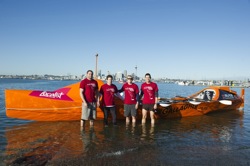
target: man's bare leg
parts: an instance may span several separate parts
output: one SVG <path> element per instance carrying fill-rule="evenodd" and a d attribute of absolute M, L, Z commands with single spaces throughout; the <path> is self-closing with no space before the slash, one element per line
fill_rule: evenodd
<path fill-rule="evenodd" d="M 83 127 L 85 126 L 85 120 L 81 119 L 80 122 L 80 126 Z"/>
<path fill-rule="evenodd" d="M 89 120 L 90 126 L 94 126 L 94 120 L 90 120 L 90 122 Z"/>
<path fill-rule="evenodd" d="M 147 110 L 143 109 L 142 110 L 142 124 L 145 124 L 146 122 L 147 114 Z"/>

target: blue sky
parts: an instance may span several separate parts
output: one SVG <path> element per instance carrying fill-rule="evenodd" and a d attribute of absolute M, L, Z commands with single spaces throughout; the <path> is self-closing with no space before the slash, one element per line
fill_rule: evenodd
<path fill-rule="evenodd" d="M 145 73 L 150 72 L 153 78 L 165 77 L 170 78 L 195 79 L 205 79 L 250 78 L 250 0 L 244 0 L 0 0 L 0 74 L 46 74 L 65 75 L 69 74 L 78 75 L 85 74 L 88 69 L 95 70 L 95 54 L 99 53 L 98 67 L 104 74 L 127 70 L 128 74 L 135 73 L 135 66 L 139 67 L 136 74 L 143 77 Z"/>

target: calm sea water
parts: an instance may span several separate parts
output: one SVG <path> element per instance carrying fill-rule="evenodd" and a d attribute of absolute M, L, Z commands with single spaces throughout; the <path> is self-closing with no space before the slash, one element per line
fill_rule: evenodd
<path fill-rule="evenodd" d="M 56 81 L 34 80 L 0 79 L 0 165 L 250 165 L 250 107 L 249 103 L 250 95 L 250 88 L 245 89 L 245 107 L 244 112 L 235 111 L 215 113 L 203 116 L 182 118 L 180 119 L 158 120 L 153 128 L 148 120 L 145 126 L 140 125 L 139 121 L 135 126 L 129 125 L 125 125 L 124 121 L 120 121 L 117 127 L 110 126 L 104 129 L 102 121 L 96 121 L 95 126 L 91 128 L 87 126 L 85 130 L 81 130 L 78 121 L 64 122 L 37 122 L 14 119 L 6 117 L 5 112 L 5 106 L 4 89 L 11 89 L 53 90 L 76 82 L 74 81 Z M 177 95 L 186 96 L 196 92 L 205 87 L 191 86 L 181 86 L 173 84 L 158 83 L 161 97 L 173 97 Z M 234 90 L 240 93 L 240 89 L 235 88 Z M 121 83 L 116 85 L 121 88 Z"/>

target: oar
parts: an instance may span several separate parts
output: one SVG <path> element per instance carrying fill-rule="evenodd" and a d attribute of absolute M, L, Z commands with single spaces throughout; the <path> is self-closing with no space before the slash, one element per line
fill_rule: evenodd
<path fill-rule="evenodd" d="M 232 101 L 228 100 L 217 100 L 221 103 L 227 105 L 232 105 Z M 202 102 L 200 101 L 190 101 L 188 102 L 194 105 L 198 105 Z"/>
<path fill-rule="evenodd" d="M 174 100 L 181 101 L 186 100 L 189 98 L 180 96 L 176 96 L 171 98 L 166 98 L 158 97 L 158 100 Z"/>
<path fill-rule="evenodd" d="M 158 97 L 158 101 L 162 101 L 171 100 L 170 98 L 164 98 Z"/>
<path fill-rule="evenodd" d="M 161 103 L 159 104 L 163 107 L 167 107 L 171 105 L 173 103 Z M 188 101 L 189 103 L 194 105 L 198 105 L 202 102 L 192 101 Z"/>
<path fill-rule="evenodd" d="M 180 102 L 183 100 L 174 100 L 171 98 L 158 98 L 158 100 L 163 101 L 168 101 L 171 103 L 161 103 L 159 104 L 163 107 L 167 107 L 169 106 L 174 102 Z M 204 102 L 206 101 L 196 101 L 197 99 L 193 100 L 189 100 L 193 98 L 186 98 L 190 101 L 187 101 L 191 104 L 196 105 L 202 104 L 200 103 Z M 230 100 L 219 100 L 219 102 L 225 105 L 232 105 L 232 101 Z"/>
<path fill-rule="evenodd" d="M 163 98 L 161 98 L 161 102 L 162 101 L 163 101 L 166 100 L 164 101 L 169 101 L 167 102 L 163 102 L 159 104 L 163 107 L 167 107 L 174 103 L 182 102 L 186 102 L 185 101 L 179 100 L 175 100 L 164 98 L 165 99 L 163 100 L 162 100 Z M 194 105 L 198 105 L 202 102 L 198 101 L 194 101 L 192 100 L 187 102 L 189 102 L 189 103 Z"/>

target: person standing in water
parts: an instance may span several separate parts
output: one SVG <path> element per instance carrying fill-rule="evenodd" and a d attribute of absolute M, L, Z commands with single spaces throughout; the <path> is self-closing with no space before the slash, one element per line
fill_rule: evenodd
<path fill-rule="evenodd" d="M 141 86 L 141 91 L 140 98 L 142 98 L 143 96 L 142 103 L 142 124 L 146 124 L 147 112 L 150 112 L 151 124 L 154 125 L 155 121 L 154 114 L 154 110 L 157 109 L 158 95 L 158 87 L 156 83 L 152 82 L 151 81 L 151 75 L 148 73 L 146 73 L 145 76 L 145 81 Z"/>
<path fill-rule="evenodd" d="M 126 123 L 129 124 L 130 122 L 130 116 L 132 116 L 132 123 L 135 124 L 136 122 L 136 118 L 139 101 L 139 90 L 138 86 L 134 83 L 133 82 L 133 77 L 130 75 L 128 75 L 127 78 L 127 83 L 123 84 L 122 88 L 118 91 L 120 92 L 124 92 L 125 93 L 124 102 L 124 115 L 126 118 Z"/>
<path fill-rule="evenodd" d="M 88 70 L 86 74 L 86 78 L 81 81 L 80 84 L 80 96 L 82 100 L 82 110 L 81 119 L 80 123 L 81 127 L 85 126 L 85 122 L 86 120 L 90 120 L 90 126 L 92 126 L 94 125 L 94 121 L 96 118 L 96 110 L 98 106 L 99 108 L 99 98 L 98 85 L 97 81 L 93 79 L 93 72 L 92 70 Z"/>
<path fill-rule="evenodd" d="M 102 95 L 102 104 L 104 115 L 104 123 L 106 128 L 108 125 L 108 116 L 109 112 L 111 113 L 112 117 L 112 121 L 113 125 L 117 125 L 116 115 L 116 111 L 114 99 L 115 99 L 114 97 L 115 95 L 121 99 L 122 100 L 123 100 L 122 96 L 120 94 L 117 89 L 116 85 L 112 84 L 113 77 L 111 76 L 113 75 L 107 75 L 106 80 L 107 82 L 101 86 L 100 91 L 100 98 Z"/>

